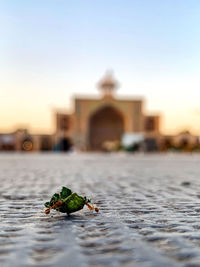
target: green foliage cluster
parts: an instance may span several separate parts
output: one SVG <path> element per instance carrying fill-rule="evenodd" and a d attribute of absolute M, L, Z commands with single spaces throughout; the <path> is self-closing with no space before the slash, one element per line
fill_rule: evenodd
<path fill-rule="evenodd" d="M 73 193 L 70 189 L 66 187 L 62 187 L 62 189 L 60 193 L 55 193 L 51 198 L 49 202 L 47 202 L 44 204 L 47 209 L 47 215 L 50 211 L 50 209 L 54 209 L 60 212 L 69 214 L 77 211 L 82 209 L 86 203 L 90 202 L 90 200 L 85 197 L 80 196 L 76 193 Z"/>

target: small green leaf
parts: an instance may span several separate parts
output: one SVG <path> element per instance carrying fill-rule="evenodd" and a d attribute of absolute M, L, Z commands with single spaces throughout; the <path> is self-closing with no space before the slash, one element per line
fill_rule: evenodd
<path fill-rule="evenodd" d="M 72 194 L 72 192 L 69 188 L 63 187 L 62 186 L 62 191 L 60 193 L 61 199 L 65 199 L 66 198 Z"/>
<path fill-rule="evenodd" d="M 50 201 L 50 206 L 54 205 L 60 198 L 59 194 L 55 193 L 52 197 Z"/>
<path fill-rule="evenodd" d="M 47 208 L 50 208 L 50 202 L 47 202 L 43 205 Z"/>
<path fill-rule="evenodd" d="M 75 193 L 72 194 L 68 197 L 67 197 L 63 203 L 62 208 L 61 206 L 61 210 L 60 208 L 59 211 L 68 213 L 69 214 L 73 212 L 75 212 L 82 209 L 84 207 L 85 203 L 85 199 L 77 194 Z"/>
<path fill-rule="evenodd" d="M 69 188 L 65 187 L 62 187 L 62 189 L 60 193 L 55 193 L 51 198 L 49 202 L 47 202 L 44 204 L 46 208 L 49 208 L 44 212 L 49 215 L 50 209 L 53 209 L 63 213 L 67 213 L 69 216 L 69 214 L 80 210 L 83 209 L 83 208 L 85 204 L 90 208 L 88 209 L 93 210 L 94 208 L 87 203 L 91 202 L 91 200 L 86 197 L 79 196 L 77 193 L 72 193 L 72 192 Z M 98 208 L 94 210 L 97 211 L 98 212 Z"/>

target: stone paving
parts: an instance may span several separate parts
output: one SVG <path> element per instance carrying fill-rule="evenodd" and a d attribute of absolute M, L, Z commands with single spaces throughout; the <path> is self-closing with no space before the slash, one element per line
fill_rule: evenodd
<path fill-rule="evenodd" d="M 1 218 L 0 235 L 0 266 L 85 266 L 196 266 L 200 266 L 200 155 L 142 155 L 118 154 L 0 154 L 0 214 Z M 70 187 L 75 191 L 91 198 L 100 207 L 100 213 L 92 213 L 87 208 L 68 217 L 53 211 L 50 215 L 45 215 L 43 204 L 55 191 L 59 191 L 63 185 Z"/>

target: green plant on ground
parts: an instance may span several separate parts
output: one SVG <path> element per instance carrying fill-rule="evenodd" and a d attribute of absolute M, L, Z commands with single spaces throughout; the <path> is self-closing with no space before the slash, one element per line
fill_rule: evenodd
<path fill-rule="evenodd" d="M 51 209 L 53 209 L 63 213 L 67 213 L 69 216 L 69 214 L 80 210 L 83 209 L 84 205 L 88 205 L 87 206 L 90 210 L 94 210 L 98 213 L 99 209 L 88 203 L 92 202 L 91 201 L 85 197 L 80 196 L 76 193 L 73 193 L 70 189 L 66 187 L 62 187 L 62 189 L 60 193 L 55 193 L 51 198 L 49 202 L 47 202 L 44 204 L 47 209 L 45 211 L 46 214 L 49 214 Z"/>

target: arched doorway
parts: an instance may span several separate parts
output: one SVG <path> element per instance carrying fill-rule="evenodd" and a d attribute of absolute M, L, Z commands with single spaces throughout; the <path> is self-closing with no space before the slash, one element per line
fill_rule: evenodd
<path fill-rule="evenodd" d="M 103 150 L 103 145 L 104 147 L 105 142 L 110 142 L 121 141 L 121 138 L 124 131 L 123 119 L 120 113 L 114 108 L 110 106 L 106 106 L 97 111 L 96 113 L 91 116 L 89 123 L 89 141 L 90 149 L 93 150 Z"/>

